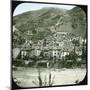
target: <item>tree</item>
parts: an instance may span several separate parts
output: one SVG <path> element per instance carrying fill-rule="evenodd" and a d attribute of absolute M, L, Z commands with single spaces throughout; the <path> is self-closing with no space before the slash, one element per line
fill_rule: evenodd
<path fill-rule="evenodd" d="M 65 56 L 65 63 L 64 61 L 65 66 L 71 67 L 72 66 L 76 66 L 77 64 L 77 60 L 78 56 L 75 52 L 71 51 L 73 52 L 70 52 L 70 54 Z M 71 60 L 70 61 L 70 62 L 67 61 Z"/>
<path fill-rule="evenodd" d="M 75 40 L 72 40 L 73 45 L 74 43 L 74 54 L 76 51 L 76 47 L 80 46 L 79 45 L 79 40 L 73 39 Z"/>

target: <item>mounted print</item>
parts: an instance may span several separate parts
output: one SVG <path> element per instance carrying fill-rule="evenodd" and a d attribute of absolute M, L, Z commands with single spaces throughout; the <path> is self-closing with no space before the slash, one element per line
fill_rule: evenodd
<path fill-rule="evenodd" d="M 12 30 L 11 28 L 12 36 L 12 51 L 11 49 L 12 57 L 11 74 L 12 80 L 11 78 L 12 84 L 12 89 L 25 89 L 34 88 L 47 87 L 68 86 L 83 85 L 87 85 L 87 34 L 87 6 L 85 5 L 76 5 L 56 3 L 33 2 L 25 1 L 11 1 L 12 5 L 11 10 L 12 10 L 11 14 L 12 20 Z"/>

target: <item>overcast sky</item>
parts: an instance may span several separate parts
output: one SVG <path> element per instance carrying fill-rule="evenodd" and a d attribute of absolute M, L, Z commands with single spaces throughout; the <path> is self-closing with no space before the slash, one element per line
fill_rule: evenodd
<path fill-rule="evenodd" d="M 33 3 L 21 3 L 23 4 L 19 4 L 16 8 L 13 15 L 14 16 L 28 11 L 36 10 L 46 7 L 52 7 L 61 8 L 69 10 L 73 8 L 74 7 L 76 6 L 72 5 L 61 5 L 51 4 L 47 4 Z"/>

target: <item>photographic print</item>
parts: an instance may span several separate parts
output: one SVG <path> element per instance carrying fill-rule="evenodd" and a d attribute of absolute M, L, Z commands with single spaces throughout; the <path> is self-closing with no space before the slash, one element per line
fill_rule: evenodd
<path fill-rule="evenodd" d="M 79 5 L 61 4 L 36 2 L 12 1 L 12 66 L 11 64 L 12 70 L 12 88 L 18 88 L 16 89 L 23 88 L 27 88 L 44 87 L 63 86 L 82 85 L 86 85 L 87 83 L 87 6 L 85 5 Z"/>

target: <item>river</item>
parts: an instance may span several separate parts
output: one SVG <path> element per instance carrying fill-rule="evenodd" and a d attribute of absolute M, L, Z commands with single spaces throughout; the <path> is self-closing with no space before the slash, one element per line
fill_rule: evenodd
<path fill-rule="evenodd" d="M 78 81 L 78 82 L 83 80 L 86 74 L 86 70 L 84 67 L 83 69 L 81 68 L 67 69 L 68 68 L 57 69 L 51 68 L 53 69 L 41 68 L 40 70 L 41 74 L 41 78 L 44 83 L 44 81 L 45 79 L 47 83 L 49 79 L 49 74 L 51 71 L 51 78 L 53 81 L 53 86 L 58 85 L 64 85 L 75 84 L 76 81 Z M 16 84 L 22 87 L 39 87 L 38 82 L 39 82 L 38 79 L 38 69 L 36 68 L 32 68 L 28 67 L 24 68 L 26 67 L 18 67 L 18 70 L 13 70 L 13 76 L 14 80 L 20 82 Z M 36 83 L 35 85 L 33 82 L 33 81 Z"/>

